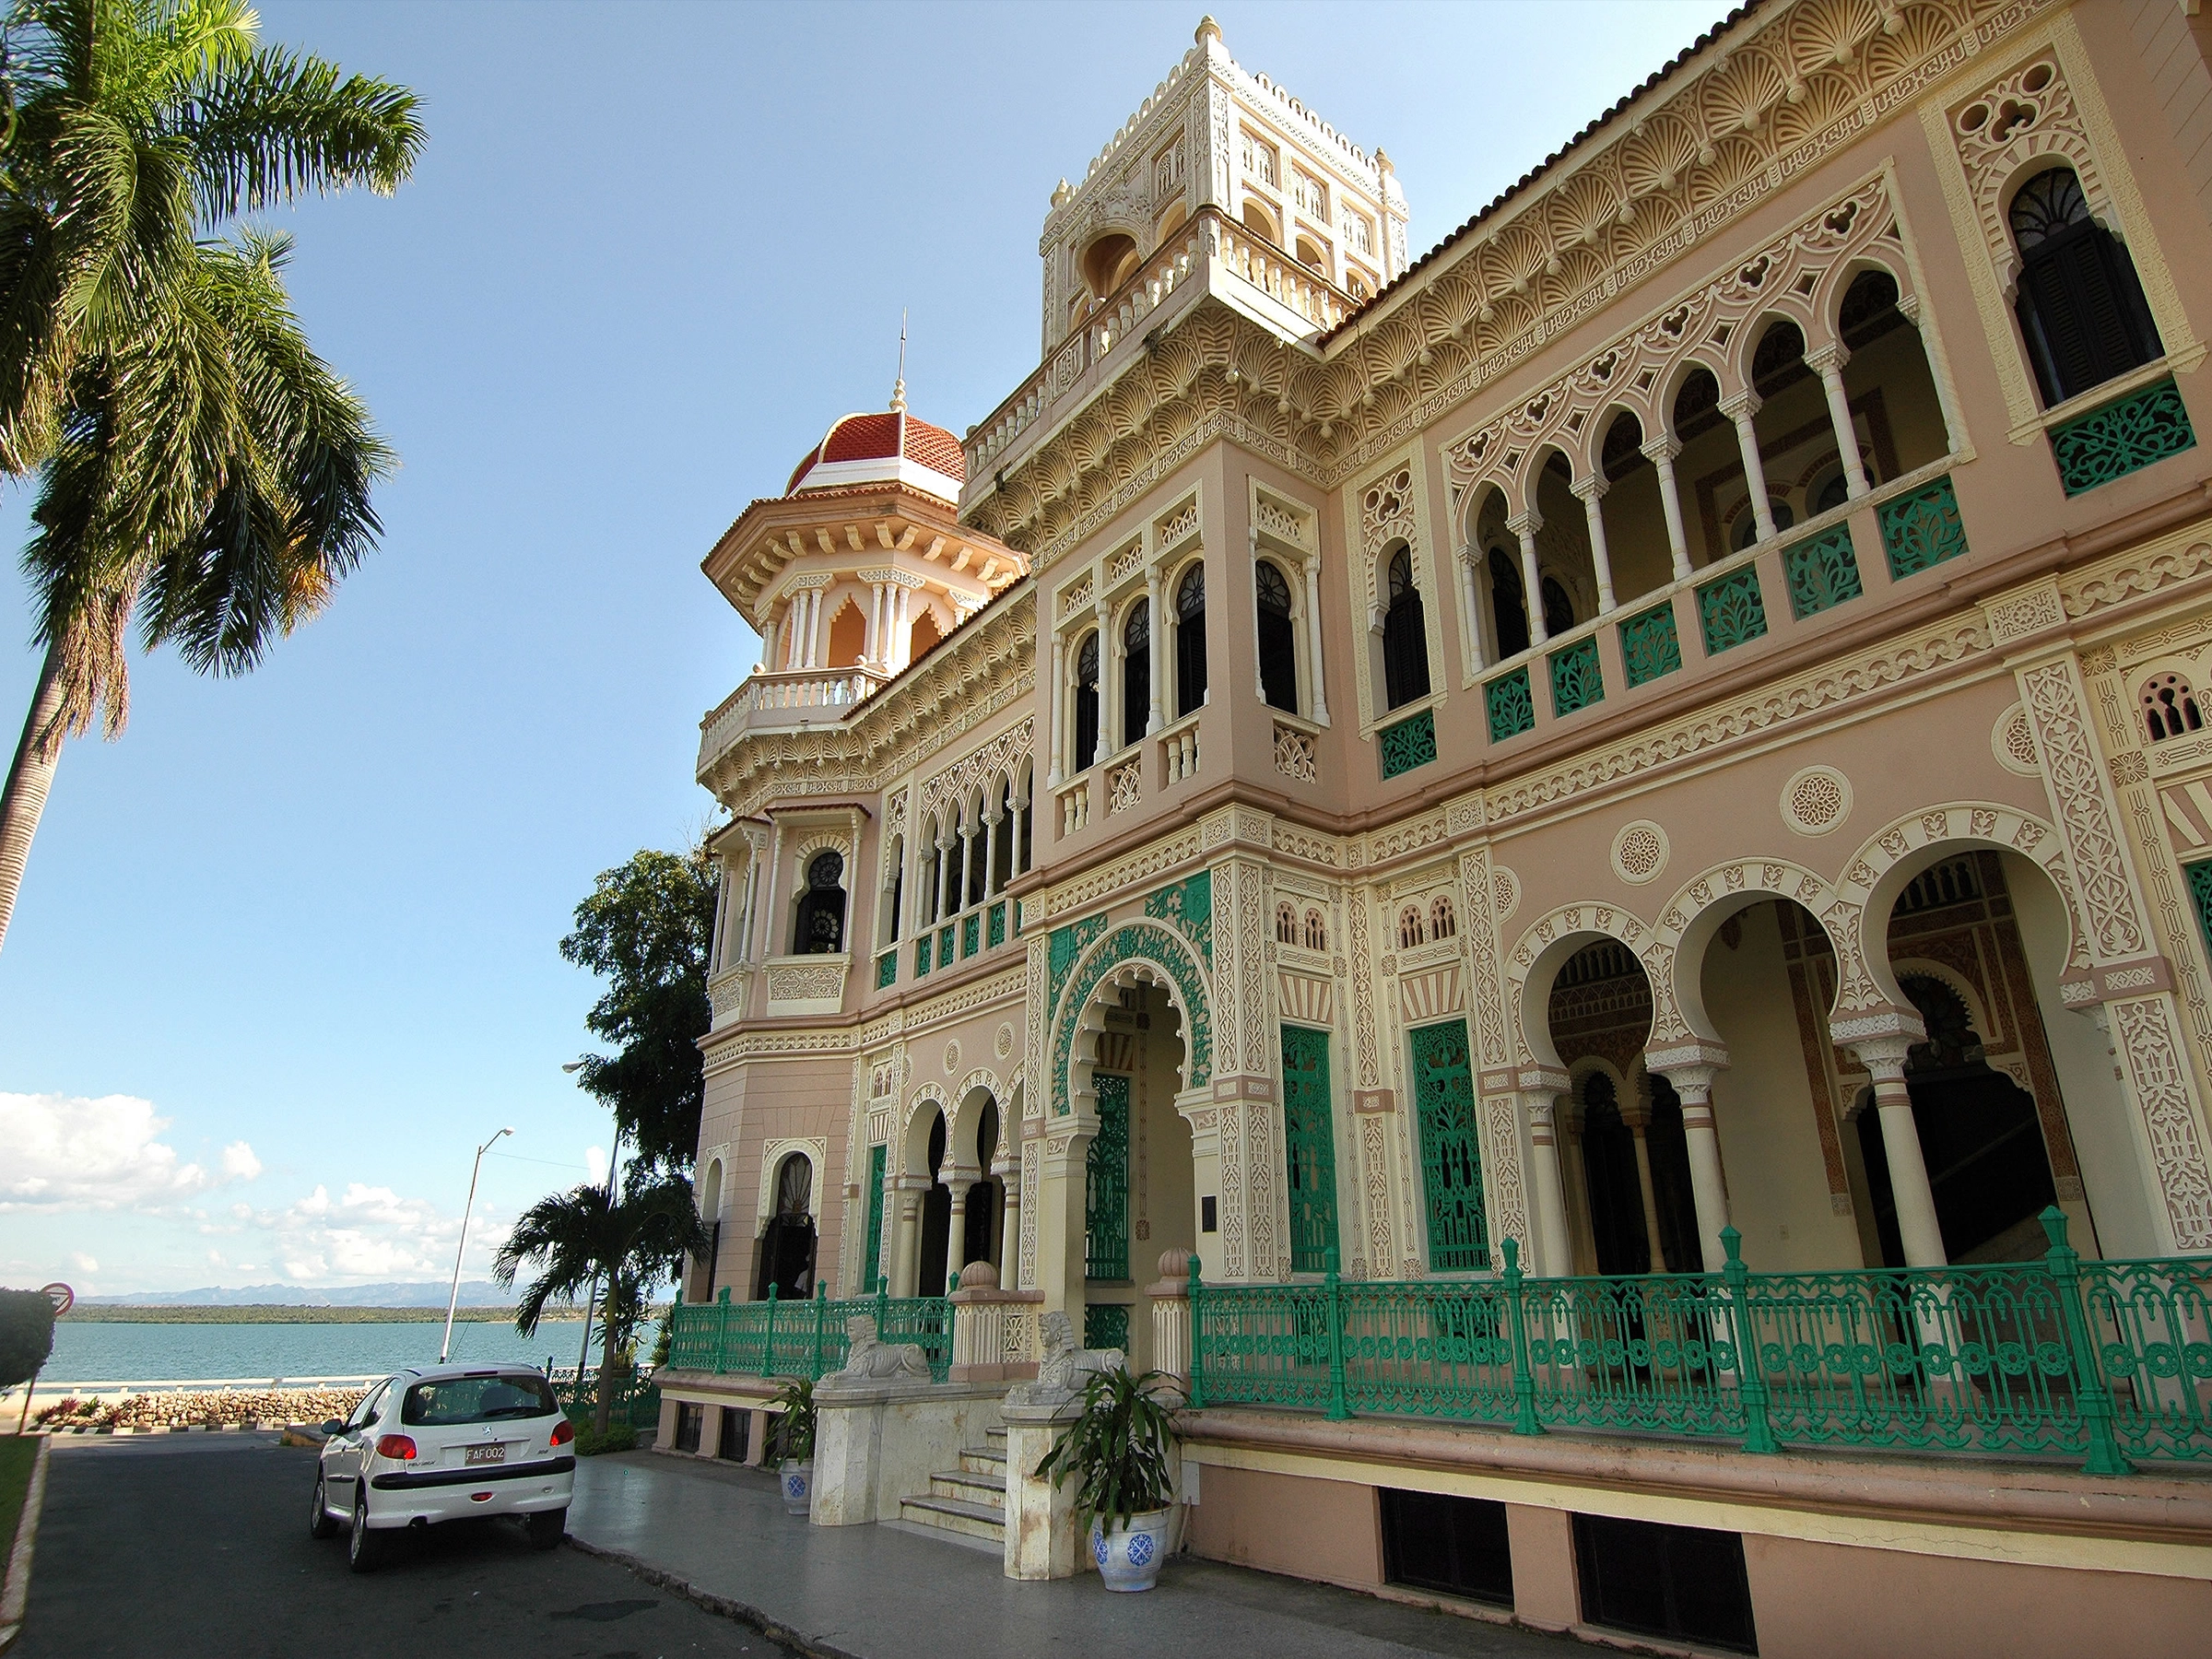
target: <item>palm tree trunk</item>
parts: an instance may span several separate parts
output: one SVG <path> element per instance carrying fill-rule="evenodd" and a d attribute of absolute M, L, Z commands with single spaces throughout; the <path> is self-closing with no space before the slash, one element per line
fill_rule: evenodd
<path fill-rule="evenodd" d="M 596 1381 L 596 1405 L 594 1425 L 597 1435 L 603 1440 L 609 1430 L 613 1403 L 613 1389 L 617 1380 L 614 1375 L 616 1352 L 611 1342 L 603 1336 L 602 1359 Z"/>
<path fill-rule="evenodd" d="M 59 759 L 60 744 L 44 753 L 39 741 L 59 713 L 63 699 L 61 642 L 57 640 L 48 650 L 34 696 L 0 801 L 0 945 L 4 941 L 34 837 Z"/>

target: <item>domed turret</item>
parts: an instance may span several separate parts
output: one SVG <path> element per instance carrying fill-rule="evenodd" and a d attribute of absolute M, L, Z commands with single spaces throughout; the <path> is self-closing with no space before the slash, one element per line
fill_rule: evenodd
<path fill-rule="evenodd" d="M 785 494 L 895 481 L 955 502 L 966 479 L 965 456 L 959 441 L 950 432 L 907 413 L 902 380 L 895 389 L 888 412 L 847 415 L 835 422 L 820 442 L 804 457 L 790 477 Z"/>

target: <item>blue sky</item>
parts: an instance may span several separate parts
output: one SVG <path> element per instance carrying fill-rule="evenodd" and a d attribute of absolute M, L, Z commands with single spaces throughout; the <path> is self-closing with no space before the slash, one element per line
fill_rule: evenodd
<path fill-rule="evenodd" d="M 711 811 L 692 775 L 698 721 L 755 663 L 758 643 L 697 567 L 747 500 L 773 492 L 833 418 L 887 399 L 902 306 L 912 312 L 908 381 L 915 412 L 963 432 L 1037 362 L 1038 234 L 1054 181 L 1081 171 L 1190 43 L 1200 6 L 359 6 L 264 0 L 264 35 L 414 86 L 430 135 L 417 177 L 394 199 L 344 196 L 276 218 L 299 236 L 293 290 L 317 347 L 360 387 L 405 465 L 380 500 L 387 537 L 330 609 L 241 681 L 200 680 L 168 655 L 135 661 L 129 733 L 65 752 L 0 964 L 0 1284 L 65 1278 L 93 1293 L 222 1285 L 441 1278 L 449 1271 L 473 1145 L 506 1124 L 518 1131 L 486 1164 L 467 1271 L 477 1277 L 519 1207 L 596 1168 L 610 1125 L 559 1069 L 587 1044 L 581 1018 L 597 992 L 555 948 L 594 874 L 644 845 L 677 845 Z M 1227 46 L 1365 147 L 1387 147 L 1412 205 L 1414 247 L 1427 249 L 1713 22 L 1720 5 L 1265 6 L 1220 1 Z M 37 671 L 22 582 L 0 577 L 0 713 L 12 744 Z M 25 491 L 0 496 L 0 543 L 22 546 Z"/>

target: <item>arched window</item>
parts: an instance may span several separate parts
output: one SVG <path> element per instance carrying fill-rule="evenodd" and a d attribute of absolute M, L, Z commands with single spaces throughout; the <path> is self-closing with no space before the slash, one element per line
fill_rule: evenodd
<path fill-rule="evenodd" d="M 1077 652 L 1074 707 L 1074 742 L 1071 771 L 1080 772 L 1092 765 L 1098 758 L 1100 729 L 1100 636 L 1095 630 L 1086 635 Z"/>
<path fill-rule="evenodd" d="M 1176 595 L 1176 716 L 1178 720 L 1195 712 L 1206 700 L 1207 664 L 1205 629 L 1206 586 L 1204 566 L 1194 563 L 1178 584 Z"/>
<path fill-rule="evenodd" d="M 2126 249 L 2092 218 L 2079 181 L 2071 169 L 2060 165 L 2035 175 L 2015 194 L 2009 215 L 2010 227 L 2021 261 L 2016 313 L 2047 406 L 2060 403 L 2155 359 L 2163 349 Z"/>
<path fill-rule="evenodd" d="M 1572 603 L 1563 585 L 1554 578 L 1548 576 L 1542 579 L 1541 589 L 1547 633 L 1556 636 L 1571 629 L 1575 624 Z"/>
<path fill-rule="evenodd" d="M 1749 547 L 1757 541 L 1759 533 L 1756 514 L 1747 500 L 1741 510 L 1740 517 L 1733 536 L 1734 547 L 1739 551 Z M 1777 533 L 1790 528 L 1794 523 L 1794 512 L 1786 501 L 1779 498 L 1770 498 L 1770 510 Z"/>
<path fill-rule="evenodd" d="M 1278 943 L 1299 944 L 1299 933 L 1297 914 L 1294 907 L 1286 900 L 1277 904 L 1276 922 L 1276 935 Z"/>
<path fill-rule="evenodd" d="M 1439 895 L 1433 901 L 1430 910 L 1430 937 L 1440 940 L 1455 936 L 1456 927 L 1454 909 L 1449 896 Z"/>
<path fill-rule="evenodd" d="M 841 853 L 826 850 L 815 855 L 806 865 L 806 888 L 798 906 L 793 954 L 837 953 L 842 950 L 846 897 L 841 886 L 843 861 Z"/>
<path fill-rule="evenodd" d="M 1401 912 L 1398 928 L 1398 940 L 1400 948 L 1411 948 L 1424 944 L 1424 926 L 1421 910 L 1418 905 L 1407 905 Z"/>
<path fill-rule="evenodd" d="M 2181 677 L 2171 673 L 2155 677 L 2143 688 L 2141 699 L 2148 738 L 2154 742 L 2202 729 L 2203 721 L 2190 684 Z"/>
<path fill-rule="evenodd" d="M 1383 658 L 1386 706 L 1392 710 L 1428 695 L 1430 690 L 1422 597 L 1415 582 L 1410 549 L 1401 545 L 1390 557 L 1386 569 L 1387 606 L 1383 629 Z"/>
<path fill-rule="evenodd" d="M 1501 548 L 1491 547 L 1488 559 L 1491 585 L 1492 611 L 1500 661 L 1527 651 L 1530 641 L 1524 594 L 1521 578 L 1511 559 Z"/>
<path fill-rule="evenodd" d="M 1027 872 L 1032 865 L 1034 804 L 1032 789 L 1033 782 L 1033 767 L 1025 763 L 1017 797 L 1020 817 L 1018 854 L 1019 871 Z"/>
<path fill-rule="evenodd" d="M 965 903 L 969 905 L 980 903 L 985 896 L 988 852 L 987 838 L 990 831 L 984 818 L 984 799 L 980 794 L 972 798 L 968 816 L 968 849 L 966 858 L 967 887 Z"/>
<path fill-rule="evenodd" d="M 1292 713 L 1299 712 L 1295 634 L 1291 619 L 1291 592 L 1286 577 L 1275 563 L 1262 559 L 1255 566 L 1255 597 L 1260 683 L 1266 704 Z"/>
<path fill-rule="evenodd" d="M 1124 745 L 1135 741 L 1146 733 L 1150 698 L 1150 617 L 1148 602 L 1140 600 L 1128 611 L 1124 627 L 1123 695 L 1121 741 Z"/>
<path fill-rule="evenodd" d="M 811 1210 L 813 1167 L 807 1156 L 794 1153 L 787 1157 L 776 1171 L 771 1218 L 762 1238 L 757 1296 L 764 1299 L 772 1286 L 781 1300 L 802 1299 L 811 1294 L 817 1233 Z"/>
<path fill-rule="evenodd" d="M 1815 516 L 1843 505 L 1848 499 L 1848 477 L 1839 466 L 1811 494 L 1809 512 Z M 1777 517 L 1777 526 L 1782 528 L 1782 521 Z"/>
<path fill-rule="evenodd" d="M 1306 948 L 1318 951 L 1327 948 L 1327 935 L 1326 924 L 1321 912 L 1315 908 L 1309 908 L 1304 918 L 1304 944 Z"/>

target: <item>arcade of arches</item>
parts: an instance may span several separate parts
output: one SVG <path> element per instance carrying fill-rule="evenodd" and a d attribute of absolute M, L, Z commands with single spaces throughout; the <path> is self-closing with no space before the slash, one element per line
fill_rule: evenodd
<path fill-rule="evenodd" d="M 1914 1202 L 1893 1176 L 1900 1123 L 1911 1124 L 1922 1172 L 1912 1171 L 1940 1241 L 1940 1260 L 1967 1263 L 2031 1259 L 2048 1247 L 2037 1217 L 2054 1201 L 2069 1214 L 2075 1243 L 2095 1254 L 2100 1216 L 2140 1206 L 2125 1170 L 2083 1171 L 2081 1112 L 2100 1110 L 2094 1040 L 2060 1004 L 2056 985 L 2067 947 L 2061 899 L 2040 870 L 2016 854 L 1954 849 L 1912 877 L 1892 908 L 1888 926 L 1888 966 L 1926 1030 L 1901 1061 L 1901 1097 L 1887 1113 L 1878 1103 L 1878 1068 L 1829 1035 L 1838 981 L 1835 949 L 1818 919 L 1793 900 L 1762 897 L 1728 915 L 1712 935 L 1699 971 L 1704 1004 L 1727 1059 L 1717 1072 L 1649 1064 L 1653 993 L 1642 964 L 1611 938 L 1585 943 L 1564 961 L 1549 987 L 1547 1029 L 1570 1084 L 1553 1108 L 1569 1265 L 1574 1274 L 1695 1272 L 1713 1265 L 1712 1241 L 1728 1219 L 1744 1230 L 1744 1255 L 1757 1268 L 1811 1269 L 1917 1265 L 1906 1241 Z M 1694 1160 L 1708 1088 L 1724 1214 L 1700 1220 Z"/>

